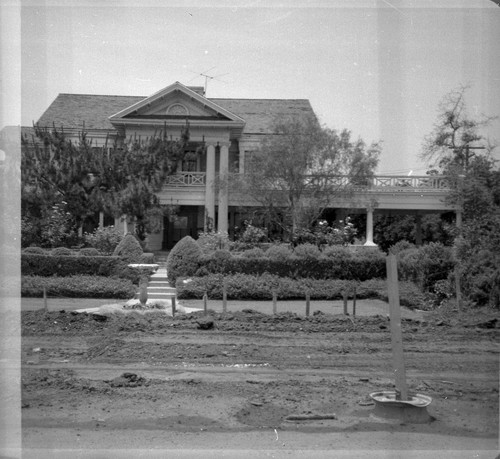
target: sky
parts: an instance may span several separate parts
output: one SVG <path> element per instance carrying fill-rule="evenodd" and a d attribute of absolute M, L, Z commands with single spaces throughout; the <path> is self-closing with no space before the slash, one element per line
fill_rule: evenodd
<path fill-rule="evenodd" d="M 177 1 L 85 0 L 5 0 L 2 7 L 2 92 L 1 125 L 32 125 L 59 93 L 102 94 L 149 96 L 176 81 L 189 85 L 207 85 L 207 98 L 274 98 L 308 99 L 322 124 L 333 129 L 347 129 L 367 142 L 382 141 L 382 153 L 378 173 L 423 175 L 428 167 L 419 158 L 423 139 L 432 129 L 440 99 L 458 86 L 468 84 L 467 103 L 471 115 L 500 115 L 500 61 L 497 47 L 500 42 L 500 8 L 491 0 L 291 0 L 285 1 L 263 0 L 232 1 L 224 0 Z M 500 143 L 500 123 L 497 119 L 484 134 Z"/>

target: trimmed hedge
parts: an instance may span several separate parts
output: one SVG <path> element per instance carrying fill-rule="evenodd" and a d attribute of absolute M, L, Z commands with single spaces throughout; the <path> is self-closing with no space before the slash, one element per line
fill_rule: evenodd
<path fill-rule="evenodd" d="M 195 275 L 218 274 L 232 275 L 237 274 L 263 275 L 265 273 L 271 273 L 280 277 L 301 278 L 355 280 L 362 281 L 374 278 L 384 278 L 386 274 L 386 266 L 385 257 L 382 253 L 372 252 L 362 255 L 355 253 L 350 257 L 340 258 L 301 258 L 295 257 L 279 259 L 272 259 L 265 257 L 256 258 L 220 256 L 217 252 L 211 255 L 200 257 L 200 268 Z"/>
<path fill-rule="evenodd" d="M 195 240 L 189 236 L 185 236 L 173 247 L 168 256 L 166 265 L 169 281 L 173 283 L 177 277 L 190 276 L 195 274 L 199 267 L 199 261 L 202 254 L 202 250 Z"/>
<path fill-rule="evenodd" d="M 104 298 L 127 299 L 131 298 L 135 295 L 137 288 L 131 281 L 126 279 L 112 278 L 100 276 L 76 275 L 75 276 L 61 277 L 22 276 L 21 283 L 21 297 L 43 297 L 43 289 L 45 286 L 48 297 L 85 298 Z"/>
<path fill-rule="evenodd" d="M 291 300 L 304 299 L 306 292 L 310 292 L 310 298 L 314 300 L 342 300 L 345 288 L 352 292 L 354 282 L 339 280 L 294 279 L 268 274 L 257 276 L 242 274 L 224 276 L 219 274 L 187 279 L 179 278 L 176 283 L 177 295 L 179 299 L 201 299 L 206 291 L 209 298 L 216 299 L 222 299 L 222 289 L 224 277 L 226 279 L 228 299 L 239 300 L 271 300 L 273 291 L 277 292 L 278 300 Z M 388 302 L 387 291 L 387 283 L 385 279 L 372 279 L 356 284 L 357 299 L 380 299 Z M 408 282 L 400 282 L 400 304 L 412 308 L 420 308 L 424 306 L 425 299 L 415 284 Z"/>
<path fill-rule="evenodd" d="M 113 276 L 128 279 L 138 284 L 140 275 L 138 271 L 127 267 L 127 263 L 118 257 L 108 256 L 82 256 L 76 257 L 44 255 L 23 253 L 21 256 L 21 274 L 27 276 L 45 276 L 43 277 L 57 276 L 64 277 L 76 275 L 84 275 Z"/>

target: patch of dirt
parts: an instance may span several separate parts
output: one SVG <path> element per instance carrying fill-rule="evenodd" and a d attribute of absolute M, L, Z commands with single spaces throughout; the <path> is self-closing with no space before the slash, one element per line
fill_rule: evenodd
<path fill-rule="evenodd" d="M 187 432 L 246 432 L 262 429 L 272 432 L 315 432 L 319 434 L 389 431 L 447 435 L 454 438 L 493 439 L 498 435 L 498 392 L 499 382 L 498 341 L 499 328 L 496 311 L 481 311 L 468 317 L 438 311 L 422 319 L 402 320 L 408 386 L 411 393 L 422 393 L 434 399 L 428 409 L 434 421 L 424 425 L 405 425 L 375 421 L 371 413 L 374 406 L 369 393 L 394 388 L 391 354 L 390 322 L 383 316 L 348 317 L 321 314 L 305 317 L 283 312 L 272 317 L 249 309 L 241 312 L 180 315 L 172 318 L 160 312 L 119 314 L 97 317 L 91 314 L 37 311 L 22 312 L 22 417 L 24 441 L 28 446 L 43 428 L 44 438 L 57 438 L 63 431 L 80 438 L 85 432 L 87 445 L 101 433 L 165 431 Z M 199 323 L 213 322 L 213 328 L 200 329 Z"/>

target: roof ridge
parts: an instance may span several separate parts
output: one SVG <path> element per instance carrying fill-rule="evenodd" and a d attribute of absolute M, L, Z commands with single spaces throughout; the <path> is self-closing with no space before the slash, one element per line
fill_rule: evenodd
<path fill-rule="evenodd" d="M 146 98 L 150 96 L 145 96 L 127 95 L 107 94 L 99 94 L 79 93 L 58 93 L 58 95 L 82 96 L 101 97 L 129 97 Z"/>

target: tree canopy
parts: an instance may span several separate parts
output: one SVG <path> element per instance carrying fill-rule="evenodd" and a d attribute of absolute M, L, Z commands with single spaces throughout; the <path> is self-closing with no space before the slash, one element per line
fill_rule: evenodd
<path fill-rule="evenodd" d="M 175 172 L 178 161 L 183 157 L 189 137 L 189 125 L 182 129 L 181 138 L 174 140 L 168 137 L 165 129 L 148 138 L 132 137 L 122 145 L 114 144 L 95 147 L 85 131 L 81 132 L 77 143 L 69 140 L 62 129 L 48 129 L 35 126 L 32 138 L 22 137 L 21 184 L 23 214 L 36 214 L 40 217 L 56 205 L 63 207 L 64 211 L 74 216 L 78 225 L 88 216 L 100 211 L 116 216 L 126 214 L 135 217 L 140 227 L 149 209 L 159 206 L 156 192 L 160 189 L 167 176 Z"/>
<path fill-rule="evenodd" d="M 308 227 L 319 218 L 325 209 L 332 206 L 333 200 L 341 196 L 347 197 L 352 190 L 352 185 L 365 185 L 377 166 L 380 152 L 380 144 L 374 143 L 367 147 L 363 139 L 351 140 L 351 131 L 345 130 L 339 132 L 321 126 L 315 117 L 302 117 L 276 118 L 273 123 L 273 133 L 265 137 L 259 150 L 252 153 L 251 158 L 245 159 L 245 175 L 240 187 L 260 204 L 274 221 L 292 232 Z"/>

